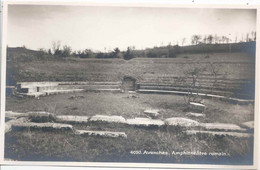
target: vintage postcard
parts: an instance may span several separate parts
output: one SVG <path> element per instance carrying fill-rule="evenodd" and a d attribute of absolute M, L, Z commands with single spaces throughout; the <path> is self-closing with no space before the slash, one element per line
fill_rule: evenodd
<path fill-rule="evenodd" d="M 257 46 L 258 35 L 257 22 L 258 9 L 253 6 L 210 6 L 133 4 L 69 3 L 47 3 L 3 2 L 3 29 L 1 93 L 2 159 L 2 164 L 31 165 L 113 166 L 130 167 L 156 167 L 167 168 L 172 167 L 255 168 L 257 164 L 256 156 L 257 138 L 256 132 L 258 107 L 256 103 L 258 98 L 256 94 Z"/>

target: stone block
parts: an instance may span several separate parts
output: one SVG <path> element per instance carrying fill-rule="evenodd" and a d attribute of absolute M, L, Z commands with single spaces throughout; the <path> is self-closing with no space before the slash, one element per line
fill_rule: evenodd
<path fill-rule="evenodd" d="M 202 113 L 196 113 L 190 112 L 186 114 L 187 116 L 198 117 L 205 117 L 206 115 Z"/>
<path fill-rule="evenodd" d="M 105 137 L 120 138 L 127 138 L 127 134 L 126 136 L 125 132 L 118 132 L 102 131 L 95 131 L 79 130 L 75 130 L 75 134 L 77 135 L 86 136 L 96 136 Z"/>
<path fill-rule="evenodd" d="M 244 129 L 237 125 L 233 124 L 217 123 L 201 123 L 200 126 L 208 130 L 212 130 L 227 131 L 246 131 L 246 129 Z"/>
<path fill-rule="evenodd" d="M 56 115 L 56 120 L 57 122 L 72 123 L 88 123 L 89 117 L 85 116 L 81 116 L 65 115 L 58 115 L 57 117 Z"/>
<path fill-rule="evenodd" d="M 5 133 L 7 133 L 11 131 L 12 131 L 12 125 L 15 124 L 19 124 L 24 123 L 28 121 L 28 119 L 24 117 L 19 118 L 13 119 L 5 123 Z"/>
<path fill-rule="evenodd" d="M 136 118 L 132 119 L 127 119 L 127 124 L 131 125 L 140 126 L 156 126 L 158 127 L 164 125 L 164 122 L 161 120 L 157 119 L 141 118 Z"/>
<path fill-rule="evenodd" d="M 203 104 L 194 102 L 190 102 L 189 104 L 189 108 L 191 112 L 202 113 L 205 111 L 206 106 Z"/>
<path fill-rule="evenodd" d="M 5 113 L 5 117 L 8 118 L 24 117 L 27 117 L 28 115 L 28 113 L 15 112 L 11 111 L 6 111 Z"/>
<path fill-rule="evenodd" d="M 254 129 L 254 121 L 250 121 L 242 123 L 241 127 L 242 125 L 243 127 L 251 130 Z"/>
<path fill-rule="evenodd" d="M 41 123 L 44 122 L 54 122 L 55 120 L 55 115 L 54 115 L 51 113 L 43 111 L 36 111 L 32 112 L 27 112 L 28 116 L 28 118 L 31 120 L 29 121 Z"/>
<path fill-rule="evenodd" d="M 159 110 L 157 109 L 146 109 L 144 112 L 144 114 L 150 118 L 155 119 L 157 119 L 160 115 Z"/>
<path fill-rule="evenodd" d="M 36 130 L 53 131 L 73 131 L 73 126 L 68 124 L 54 123 L 42 123 L 26 122 L 22 122 L 20 123 L 16 123 L 12 124 L 12 130 L 24 130 L 28 129 L 32 130 Z"/>
<path fill-rule="evenodd" d="M 92 116 L 89 120 L 89 121 L 94 122 L 99 122 L 114 123 L 126 123 L 125 117 L 124 119 L 122 116 L 114 116 L 98 115 L 94 115 L 96 116 Z"/>
<path fill-rule="evenodd" d="M 177 117 L 172 117 L 174 118 L 169 118 L 165 120 L 165 124 L 169 126 L 173 126 L 188 127 L 196 127 L 200 125 L 198 121 L 197 123 L 197 121 L 185 118 Z"/>
<path fill-rule="evenodd" d="M 205 131 L 193 130 L 192 130 L 185 131 L 186 134 L 191 135 L 203 134 L 216 136 L 229 136 L 243 138 L 248 138 L 253 137 L 253 134 L 249 133 L 245 133 L 233 132 L 223 132 L 209 131 Z"/>

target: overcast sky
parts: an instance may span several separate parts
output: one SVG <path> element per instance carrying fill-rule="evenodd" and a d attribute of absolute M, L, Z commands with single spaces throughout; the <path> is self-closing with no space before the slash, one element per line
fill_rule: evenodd
<path fill-rule="evenodd" d="M 233 39 L 236 35 L 240 38 L 251 32 L 256 30 L 256 10 L 242 9 L 206 9 L 168 8 L 106 7 L 53 6 L 35 5 L 9 5 L 8 12 L 8 46 L 15 47 L 24 45 L 28 48 L 32 49 L 47 48 L 51 48 L 51 42 L 60 40 L 62 45 L 69 45 L 75 50 L 86 49 L 99 50 L 104 51 L 104 49 L 111 50 L 116 47 L 125 50 L 127 46 L 134 46 L 138 49 L 170 44 L 174 44 L 178 41 L 180 45 L 183 38 L 186 38 L 186 44 L 188 44 L 192 35 L 197 34 L 203 35 L 208 34 L 226 35 Z"/>

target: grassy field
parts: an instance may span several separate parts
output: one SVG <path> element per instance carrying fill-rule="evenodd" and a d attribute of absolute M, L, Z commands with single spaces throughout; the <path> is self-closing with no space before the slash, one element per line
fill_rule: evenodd
<path fill-rule="evenodd" d="M 247 139 L 242 139 L 231 137 L 220 137 L 197 135 L 188 136 L 178 130 L 172 129 L 168 131 L 164 129 L 142 129 L 126 127 L 121 127 L 116 129 L 127 132 L 128 138 L 126 139 L 116 139 L 97 137 L 79 137 L 69 132 L 59 133 L 55 132 L 33 131 L 13 132 L 6 134 L 5 141 L 5 157 L 22 161 L 75 161 L 120 162 L 171 163 L 201 163 L 206 164 L 210 163 L 217 164 L 252 164 L 253 142 L 253 138 Z M 206 156 L 199 156 L 189 155 L 185 156 L 175 155 L 172 154 L 173 151 L 177 152 L 188 151 L 206 152 L 207 154 L 215 152 L 224 154 L 221 156 L 214 156 L 210 155 Z M 131 154 L 131 151 L 141 152 L 150 151 L 155 152 L 159 151 L 168 153 L 168 155 Z M 102 127 L 93 127 L 100 130 Z"/>
<path fill-rule="evenodd" d="M 145 117 L 143 110 L 151 108 L 156 109 L 160 109 L 162 113 L 161 118 L 163 119 L 171 117 L 187 117 L 184 111 L 186 107 L 183 97 L 184 96 L 151 94 L 138 94 L 139 98 L 128 98 L 128 95 L 124 93 L 106 93 L 85 92 L 65 94 L 41 97 L 39 99 L 31 98 L 26 98 L 18 99 L 14 97 L 7 97 L 6 104 L 6 110 L 21 112 L 38 111 L 47 111 L 59 115 L 77 115 L 92 116 L 97 114 L 106 115 L 120 115 L 126 118 Z M 239 124 L 246 121 L 252 121 L 254 113 L 254 105 L 235 105 L 212 99 L 205 99 L 205 103 L 207 107 L 205 114 L 207 115 L 204 119 L 200 118 L 199 122 L 208 122 L 231 123 Z"/>

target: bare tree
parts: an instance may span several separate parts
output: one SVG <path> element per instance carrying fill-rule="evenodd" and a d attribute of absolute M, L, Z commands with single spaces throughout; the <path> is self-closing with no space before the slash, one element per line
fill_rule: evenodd
<path fill-rule="evenodd" d="M 246 42 L 249 42 L 249 33 L 247 33 L 246 36 Z"/>
<path fill-rule="evenodd" d="M 58 52 L 56 51 L 60 51 L 61 42 L 59 41 L 52 41 L 52 53 L 54 54 Z"/>
<path fill-rule="evenodd" d="M 199 45 L 199 42 L 201 39 L 202 38 L 201 35 L 193 35 L 191 39 L 191 44 L 197 45 L 198 43 Z"/>
<path fill-rule="evenodd" d="M 186 41 L 186 38 L 183 38 L 182 41 L 182 47 Z"/>
<path fill-rule="evenodd" d="M 213 81 L 211 87 L 211 93 L 212 93 L 217 84 L 217 77 L 219 73 L 219 69 L 211 62 L 209 65 L 209 67 L 211 74 L 213 78 Z"/>
<path fill-rule="evenodd" d="M 214 39 L 213 37 L 215 43 L 216 45 L 219 41 L 219 35 L 218 37 L 215 33 Z"/>
<path fill-rule="evenodd" d="M 214 37 L 212 35 L 208 35 L 207 40 L 209 44 L 212 44 L 213 40 Z"/>
<path fill-rule="evenodd" d="M 212 81 L 210 85 L 210 93 L 213 94 L 214 94 L 214 91 L 217 87 L 218 89 L 218 83 L 219 83 L 221 79 L 226 79 L 226 77 L 228 74 L 228 72 L 224 72 L 220 69 L 222 68 L 221 65 L 220 65 L 216 63 L 210 62 L 212 63 L 209 63 L 208 67 L 207 67 L 209 75 L 212 77 Z M 227 95 L 226 93 L 225 95 Z"/>
<path fill-rule="evenodd" d="M 225 43 L 225 39 L 226 41 L 225 37 L 226 38 L 225 36 L 221 36 L 222 42 Z"/>
<path fill-rule="evenodd" d="M 242 32 L 241 37 L 241 38 L 240 42 L 244 42 L 244 34 Z"/>
<path fill-rule="evenodd" d="M 207 35 L 205 35 L 202 41 L 203 41 L 204 44 L 207 44 Z"/>
<path fill-rule="evenodd" d="M 190 102 L 192 102 L 201 103 L 205 97 L 209 94 L 213 94 L 216 93 L 217 83 L 218 85 L 219 81 L 225 79 L 227 73 L 221 73 L 222 71 L 220 66 L 215 63 L 210 63 L 205 65 L 200 63 L 193 63 L 188 66 L 188 68 L 183 72 L 183 76 L 178 79 L 180 84 L 181 85 L 186 88 L 187 93 L 184 97 L 184 101 L 187 106 L 189 107 Z M 209 76 L 210 81 L 208 81 L 205 85 L 205 77 L 202 76 L 205 75 L 205 74 Z"/>
<path fill-rule="evenodd" d="M 184 72 L 184 77 L 181 77 L 179 80 L 183 86 L 187 88 L 187 95 L 184 96 L 184 100 L 187 105 L 189 105 L 191 101 L 192 102 L 199 102 L 199 103 L 204 99 L 199 94 L 201 90 L 200 80 L 200 76 L 206 71 L 206 67 L 201 67 L 201 64 L 191 64 L 187 70 L 185 71 Z"/>
<path fill-rule="evenodd" d="M 66 45 L 63 46 L 62 55 L 63 57 L 67 57 L 71 55 L 72 51 L 71 47 Z"/>
<path fill-rule="evenodd" d="M 230 38 L 226 37 L 226 42 L 228 43 L 232 40 Z"/>
<path fill-rule="evenodd" d="M 252 40 L 255 41 L 256 41 L 256 32 L 254 31 L 251 32 Z"/>

